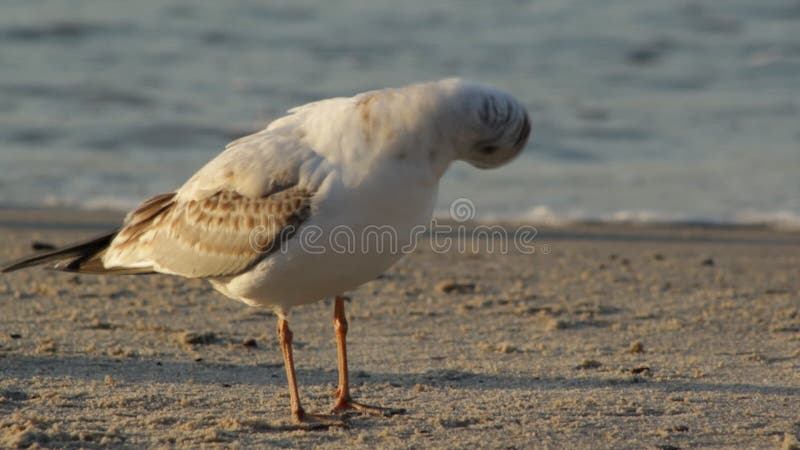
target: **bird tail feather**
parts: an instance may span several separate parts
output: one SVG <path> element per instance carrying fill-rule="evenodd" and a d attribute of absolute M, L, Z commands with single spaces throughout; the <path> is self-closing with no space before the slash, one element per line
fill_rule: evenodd
<path fill-rule="evenodd" d="M 0 273 L 6 273 L 34 266 L 53 263 L 49 268 L 55 270 L 69 272 L 97 274 L 134 274 L 153 273 L 151 268 L 130 268 L 120 267 L 104 268 L 102 261 L 103 255 L 118 232 L 114 231 L 88 240 L 79 242 L 57 249 L 43 253 L 25 257 L 16 261 L 12 261 L 0 267 Z"/>

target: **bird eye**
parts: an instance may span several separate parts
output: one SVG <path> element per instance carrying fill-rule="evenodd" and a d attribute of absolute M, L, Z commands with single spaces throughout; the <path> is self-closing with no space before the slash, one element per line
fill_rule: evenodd
<path fill-rule="evenodd" d="M 487 145 L 480 148 L 479 152 L 485 155 L 490 155 L 497 151 L 498 147 L 496 146 L 491 145 Z"/>

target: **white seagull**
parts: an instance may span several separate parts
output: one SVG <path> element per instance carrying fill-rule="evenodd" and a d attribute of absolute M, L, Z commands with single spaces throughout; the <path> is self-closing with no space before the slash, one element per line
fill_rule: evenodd
<path fill-rule="evenodd" d="M 220 293 L 253 306 L 273 308 L 278 318 L 278 334 L 286 370 L 293 420 L 303 424 L 335 424 L 340 413 L 350 410 L 389 415 L 403 411 L 355 403 L 349 394 L 345 339 L 347 328 L 342 293 L 376 278 L 403 256 L 401 252 L 375 246 L 354 251 L 336 251 L 327 239 L 316 239 L 312 250 L 303 233 L 309 229 L 324 237 L 345 229 L 354 237 L 362 236 L 372 226 L 390 227 L 399 247 L 411 242 L 414 228 L 429 224 L 437 194 L 439 180 L 454 160 L 462 160 L 482 169 L 495 168 L 513 159 L 524 147 L 532 127 L 524 107 L 508 94 L 488 86 L 453 78 L 314 102 L 293 109 L 260 132 L 235 140 L 176 191 L 153 197 L 128 214 L 118 230 L 95 239 L 11 263 L 0 269 L 5 272 L 50 262 L 55 269 L 80 273 L 119 274 L 160 273 L 208 280 Z M 335 296 L 334 327 L 337 340 L 339 378 L 332 415 L 306 414 L 299 399 L 292 353 L 292 337 L 287 318 L 291 307 L 324 299 Z"/>

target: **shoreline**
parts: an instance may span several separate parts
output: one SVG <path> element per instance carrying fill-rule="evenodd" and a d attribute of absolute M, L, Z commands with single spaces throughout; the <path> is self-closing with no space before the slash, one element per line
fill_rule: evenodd
<path fill-rule="evenodd" d="M 570 229 L 582 230 L 613 229 L 636 230 L 646 229 L 669 230 L 679 229 L 692 230 L 733 230 L 774 232 L 800 235 L 800 224 L 787 224 L 776 222 L 761 222 L 745 223 L 693 220 L 659 221 L 613 220 L 581 219 L 552 222 L 521 219 L 491 219 L 487 220 L 471 220 L 464 223 L 469 226 L 498 224 L 511 229 L 522 225 L 532 225 L 538 228 L 551 230 Z M 75 226 L 84 225 L 89 228 L 114 227 L 120 223 L 129 210 L 109 209 L 86 209 L 62 207 L 32 206 L 28 207 L 16 206 L 0 206 L 0 227 L 32 227 Z M 432 220 L 442 224 L 461 224 L 448 217 L 435 214 Z"/>
<path fill-rule="evenodd" d="M 473 220 L 462 222 L 436 216 L 432 219 L 439 224 L 453 227 L 462 226 L 469 230 L 478 226 L 491 226 L 498 225 L 509 231 L 521 226 L 531 226 L 547 232 L 555 237 L 584 234 L 588 236 L 595 236 L 611 231 L 624 236 L 651 233 L 658 235 L 668 234 L 677 232 L 682 235 L 688 235 L 719 232 L 745 233 L 755 235 L 779 234 L 791 240 L 794 235 L 800 244 L 800 229 L 779 227 L 769 224 L 745 224 L 702 222 L 636 222 L 614 221 L 609 222 L 592 220 L 553 224 L 521 220 L 505 220 L 491 221 Z M 0 228 L 26 229 L 59 228 L 112 229 L 120 225 L 128 211 L 108 209 L 90 210 L 50 207 L 0 207 Z"/>

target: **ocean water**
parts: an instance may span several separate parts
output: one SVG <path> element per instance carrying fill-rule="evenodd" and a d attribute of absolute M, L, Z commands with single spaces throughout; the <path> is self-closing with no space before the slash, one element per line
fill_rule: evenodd
<path fill-rule="evenodd" d="M 379 1 L 326 2 L 239 0 L 139 0 L 132 2 L 100 0 L 4 0 L 0 5 L 0 206 L 58 205 L 85 208 L 129 208 L 148 196 L 176 188 L 232 139 L 258 129 L 290 107 L 316 99 L 454 75 L 498 85 L 524 101 L 535 124 L 531 142 L 522 156 L 501 170 L 481 171 L 457 163 L 443 180 L 438 211 L 445 213 L 456 198 L 472 200 L 478 219 L 517 219 L 551 223 L 575 220 L 800 224 L 800 0 L 632 0 Z"/>

